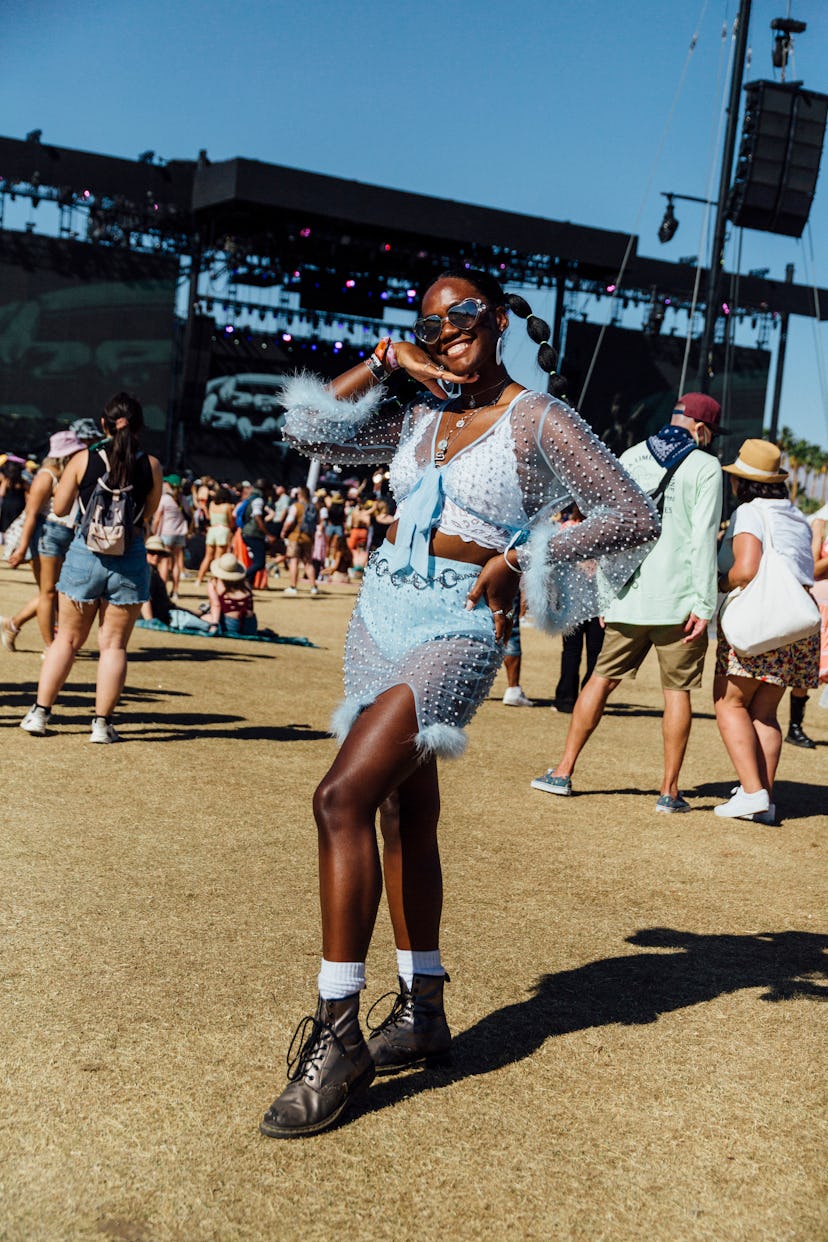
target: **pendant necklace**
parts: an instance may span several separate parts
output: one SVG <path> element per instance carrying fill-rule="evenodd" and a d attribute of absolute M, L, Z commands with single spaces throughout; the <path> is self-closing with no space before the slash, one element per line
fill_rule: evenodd
<path fill-rule="evenodd" d="M 445 459 L 447 451 L 452 441 L 471 421 L 479 409 L 485 407 L 477 406 L 474 394 L 470 394 L 468 409 L 463 410 L 453 426 L 444 437 L 437 441 L 435 448 L 435 463 L 442 463 Z M 483 404 L 495 405 L 507 386 L 512 382 L 508 376 L 505 381 L 500 385 L 496 394 L 492 400 Z M 496 386 L 491 389 L 482 391 L 487 392 L 493 391 Z M 478 393 L 478 397 L 482 394 Z"/>

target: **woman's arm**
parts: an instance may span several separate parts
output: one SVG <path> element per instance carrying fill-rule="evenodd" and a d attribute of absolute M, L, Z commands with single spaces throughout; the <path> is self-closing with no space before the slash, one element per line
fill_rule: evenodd
<path fill-rule="evenodd" d="M 14 552 L 10 554 L 8 561 L 9 567 L 16 568 L 23 560 L 28 550 L 36 526 L 37 518 L 45 502 L 50 495 L 53 483 L 52 476 L 47 470 L 39 470 L 30 486 L 26 502 L 25 514 L 19 543 Z"/>
<path fill-rule="evenodd" d="M 152 473 L 152 486 L 145 502 L 143 518 L 145 525 L 149 523 L 158 510 L 163 488 L 163 472 L 160 462 L 154 457 L 150 456 L 149 460 Z M 158 521 L 153 524 L 153 532 L 160 523 L 161 517 L 159 513 Z"/>
<path fill-rule="evenodd" d="M 53 501 L 53 511 L 56 517 L 63 517 L 69 514 L 77 496 L 81 479 L 83 478 L 89 462 L 89 451 L 85 450 L 74 454 L 67 463 L 55 490 Z"/>
<path fill-rule="evenodd" d="M 602 613 L 630 580 L 659 535 L 660 523 L 652 502 L 575 411 L 560 402 L 548 398 L 538 416 L 536 436 L 539 465 L 530 464 L 528 472 L 547 469 L 553 477 L 553 487 L 547 487 L 548 502 L 533 516 L 527 541 L 508 551 L 504 565 L 525 571 L 527 605 L 540 626 L 556 633 Z M 567 498 L 574 500 L 585 520 L 564 528 L 551 520 L 555 509 Z M 560 491 L 556 496 L 555 480 L 560 482 Z"/>
<path fill-rule="evenodd" d="M 300 451 L 338 464 L 375 463 L 390 460 L 399 442 L 408 406 L 408 396 L 394 396 L 395 391 L 406 374 L 441 400 L 445 400 L 445 394 L 436 382 L 438 378 L 455 383 L 471 383 L 477 375 L 464 376 L 440 370 L 423 350 L 409 342 L 398 342 L 393 345 L 399 367 L 380 381 L 364 362 L 358 364 L 327 384 L 305 372 L 286 381 L 281 390 L 281 399 L 287 411 L 283 431 L 284 439 Z"/>
<path fill-rule="evenodd" d="M 754 535 L 746 531 L 733 535 L 732 544 L 734 561 L 729 571 L 719 576 L 719 589 L 725 592 L 747 585 L 757 574 L 761 560 L 763 548 L 762 541 Z"/>

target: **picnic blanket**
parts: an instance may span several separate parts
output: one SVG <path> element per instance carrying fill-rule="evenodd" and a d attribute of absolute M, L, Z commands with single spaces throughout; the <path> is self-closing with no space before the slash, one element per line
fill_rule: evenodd
<path fill-rule="evenodd" d="M 308 638 L 301 636 L 288 636 L 280 635 L 269 629 L 260 630 L 254 635 L 220 633 L 210 634 L 201 630 L 185 628 L 173 628 L 156 619 L 149 620 L 139 619 L 136 623 L 136 627 L 146 629 L 161 631 L 171 634 L 191 636 L 212 639 L 218 638 L 251 642 L 263 642 L 296 645 L 311 647 L 316 647 Z"/>

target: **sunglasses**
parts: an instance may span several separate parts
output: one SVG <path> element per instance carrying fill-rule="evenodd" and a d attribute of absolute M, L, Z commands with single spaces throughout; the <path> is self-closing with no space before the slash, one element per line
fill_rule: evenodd
<path fill-rule="evenodd" d="M 448 308 L 445 316 L 434 315 L 418 318 L 413 325 L 413 333 L 418 340 L 425 344 L 434 344 L 441 335 L 443 323 L 447 321 L 453 326 L 462 331 L 468 331 L 475 326 L 484 312 L 491 308 L 481 300 L 469 297 Z"/>

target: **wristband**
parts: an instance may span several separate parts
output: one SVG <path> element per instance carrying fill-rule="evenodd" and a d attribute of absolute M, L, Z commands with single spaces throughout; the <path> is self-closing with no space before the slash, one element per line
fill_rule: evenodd
<path fill-rule="evenodd" d="M 393 344 L 390 340 L 383 360 L 390 371 L 398 370 L 400 365 L 397 359 Z"/>
<path fill-rule="evenodd" d="M 386 377 L 386 371 L 382 361 L 375 352 L 370 357 L 365 360 L 365 364 L 372 376 L 378 383 L 382 383 Z"/>

